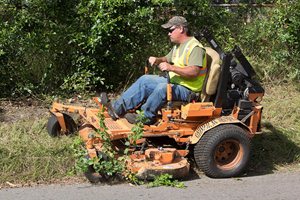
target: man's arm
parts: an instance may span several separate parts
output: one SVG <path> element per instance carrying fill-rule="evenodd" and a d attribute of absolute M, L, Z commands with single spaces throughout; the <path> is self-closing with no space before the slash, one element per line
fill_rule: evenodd
<path fill-rule="evenodd" d="M 163 63 L 160 63 L 159 67 L 161 71 L 170 71 L 175 73 L 185 78 L 194 78 L 198 76 L 199 76 L 200 72 L 200 67 L 196 66 L 187 66 L 183 68 L 176 66 L 170 64 L 166 62 L 161 62 Z"/>
<path fill-rule="evenodd" d="M 175 73 L 185 78 L 194 78 L 198 76 L 199 76 L 203 62 L 203 55 L 205 55 L 205 53 L 202 48 L 201 48 L 197 46 L 192 51 L 189 57 L 188 63 L 185 63 L 189 66 L 181 67 L 175 66 L 166 62 L 162 62 L 159 66 L 159 68 L 163 71 L 170 71 Z"/>
<path fill-rule="evenodd" d="M 156 57 L 151 56 L 148 60 L 151 65 L 151 66 L 156 65 L 158 65 L 163 62 L 167 62 L 167 58 L 165 57 Z"/>

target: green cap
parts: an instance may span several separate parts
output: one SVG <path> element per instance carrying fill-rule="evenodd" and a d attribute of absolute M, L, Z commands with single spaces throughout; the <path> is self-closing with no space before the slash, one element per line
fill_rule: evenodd
<path fill-rule="evenodd" d="M 166 24 L 161 25 L 164 29 L 168 29 L 172 27 L 173 26 L 182 26 L 186 27 L 188 25 L 187 21 L 184 17 L 180 16 L 176 16 L 172 17 Z"/>

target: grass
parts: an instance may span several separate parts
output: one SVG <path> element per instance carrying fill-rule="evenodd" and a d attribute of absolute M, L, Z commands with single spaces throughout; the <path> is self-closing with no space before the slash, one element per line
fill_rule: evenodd
<path fill-rule="evenodd" d="M 300 92 L 297 85 L 287 84 L 281 85 L 269 85 L 265 86 L 266 92 L 262 103 L 264 107 L 262 125 L 263 123 L 263 134 L 256 136 L 253 140 L 253 156 L 250 165 L 253 171 L 257 172 L 270 172 L 283 167 L 287 168 L 290 167 L 295 167 L 300 168 Z"/>
<path fill-rule="evenodd" d="M 38 120 L 31 120 L 21 121 L 14 123 L 7 123 L 5 124 L 1 123 L 0 128 L 0 184 L 8 183 L 19 184 L 24 184 L 32 182 L 37 182 L 41 183 L 50 182 L 57 179 L 67 178 L 69 176 L 73 176 L 74 157 L 70 146 L 72 142 L 72 137 L 50 138 L 45 129 L 45 125 L 47 121 L 46 117 L 43 118 Z"/>
<path fill-rule="evenodd" d="M 31 119 L 21 120 L 14 123 L 8 123 L 0 122 L 0 186 L 7 186 L 7 182 L 14 184 L 43 183 L 47 183 L 55 181 L 60 181 L 71 178 L 77 178 L 82 176 L 76 174 L 74 170 L 74 156 L 71 147 L 74 137 L 69 137 L 51 138 L 47 133 L 45 126 L 47 122 L 47 116 L 42 116 L 38 119 Z M 257 136 L 253 138 L 253 151 L 252 158 L 249 164 L 249 174 L 270 173 L 282 167 L 288 168 L 291 166 L 300 168 L 300 92 L 296 85 L 289 84 L 284 85 L 269 85 L 265 86 L 266 92 L 263 102 L 263 134 Z"/>

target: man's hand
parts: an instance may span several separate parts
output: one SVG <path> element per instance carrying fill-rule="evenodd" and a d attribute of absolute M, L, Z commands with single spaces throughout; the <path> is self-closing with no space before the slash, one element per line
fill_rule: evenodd
<path fill-rule="evenodd" d="M 163 62 L 159 64 L 159 67 L 161 71 L 172 71 L 174 67 L 174 66 L 166 62 Z"/>
<path fill-rule="evenodd" d="M 156 65 L 156 62 L 157 58 L 155 57 L 149 57 L 148 62 L 149 60 L 149 62 L 152 67 L 155 63 Z"/>
<path fill-rule="evenodd" d="M 194 78 L 198 76 L 199 76 L 200 72 L 200 67 L 196 66 L 192 66 L 178 67 L 167 62 L 163 62 L 159 64 L 159 69 L 162 71 L 167 71 L 176 73 L 176 74 L 185 78 Z"/>
<path fill-rule="evenodd" d="M 152 67 L 154 65 L 159 65 L 160 63 L 168 61 L 167 60 L 167 58 L 165 57 L 156 57 L 151 56 L 148 60 Z"/>

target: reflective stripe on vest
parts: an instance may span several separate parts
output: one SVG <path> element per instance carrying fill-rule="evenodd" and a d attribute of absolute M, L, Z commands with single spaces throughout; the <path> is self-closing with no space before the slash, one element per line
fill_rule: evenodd
<path fill-rule="evenodd" d="M 182 85 L 188 88 L 193 91 L 197 92 L 202 90 L 202 86 L 204 81 L 207 70 L 206 65 L 206 54 L 204 53 L 202 67 L 200 69 L 200 73 L 198 77 L 194 78 L 184 78 L 173 72 L 169 72 L 171 83 L 174 83 Z M 205 53 L 205 50 L 199 41 L 194 38 L 191 38 L 185 46 L 185 48 L 182 52 L 182 55 L 180 55 L 180 48 L 176 48 L 176 46 L 174 46 L 172 57 L 172 61 L 176 67 L 177 66 L 182 67 L 189 66 L 188 62 L 189 60 L 190 55 L 193 49 L 197 46 L 198 46 L 203 49 Z"/>

